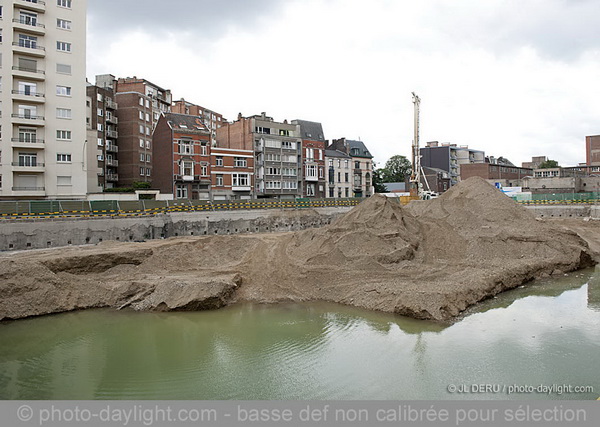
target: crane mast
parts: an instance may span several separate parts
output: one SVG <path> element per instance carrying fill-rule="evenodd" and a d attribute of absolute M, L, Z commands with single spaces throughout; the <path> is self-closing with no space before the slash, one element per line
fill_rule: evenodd
<path fill-rule="evenodd" d="M 412 197 L 422 198 L 423 191 L 421 181 L 421 167 L 420 144 L 420 99 L 413 91 L 414 117 L 414 133 L 412 159 L 411 187 L 410 191 Z"/>

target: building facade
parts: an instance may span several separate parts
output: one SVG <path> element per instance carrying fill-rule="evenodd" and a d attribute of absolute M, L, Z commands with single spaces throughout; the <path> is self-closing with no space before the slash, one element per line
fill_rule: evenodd
<path fill-rule="evenodd" d="M 156 85 L 144 79 L 134 78 L 120 78 L 112 82 L 115 93 L 115 99 L 119 107 L 116 114 L 119 124 L 119 130 L 117 144 L 119 148 L 118 177 L 118 187 L 130 187 L 136 182 L 153 182 L 152 135 L 162 113 L 166 113 L 170 111 L 172 100 L 171 92 Z M 102 86 L 107 85 L 106 81 L 111 80 L 112 76 L 108 75 L 97 76 L 97 85 Z"/>
<path fill-rule="evenodd" d="M 211 132 L 211 141 L 213 146 L 216 145 L 216 132 L 222 125 L 226 121 L 221 114 L 206 108 L 186 101 L 182 98 L 181 100 L 174 101 L 171 107 L 171 112 L 179 114 L 183 114 L 197 116 L 201 117 L 207 127 Z"/>
<path fill-rule="evenodd" d="M 292 124 L 298 125 L 302 141 L 301 159 L 301 163 L 303 167 L 302 192 L 302 197 L 326 198 L 326 179 L 325 175 L 326 167 L 325 155 L 326 143 L 323 130 L 321 123 L 302 120 L 293 120 Z"/>
<path fill-rule="evenodd" d="M 87 191 L 86 126 L 86 88 L 85 84 L 86 64 L 86 1 L 57 0 L 39 1 L 5 0 L 0 7 L 0 57 L 1 61 L 0 74 L 0 130 L 0 198 L 23 199 L 47 198 L 52 199 L 77 199 L 85 197 Z"/>
<path fill-rule="evenodd" d="M 449 144 L 445 143 L 440 145 L 437 141 L 427 142 L 427 146 L 420 149 L 421 159 L 421 166 L 426 167 L 440 169 L 449 173 L 451 185 L 455 185 L 459 182 L 461 175 L 461 166 L 465 164 L 480 163 L 485 163 L 485 153 L 482 151 L 470 149 L 466 146 L 458 146 L 455 144 Z"/>
<path fill-rule="evenodd" d="M 586 136 L 586 164 L 590 166 L 596 165 L 600 165 L 600 135 L 594 135 L 592 136 Z"/>
<path fill-rule="evenodd" d="M 352 159 L 349 155 L 342 151 L 326 149 L 325 152 L 325 159 L 327 166 L 327 189 L 326 198 L 348 198 L 352 197 L 351 166 Z"/>
<path fill-rule="evenodd" d="M 244 200 L 253 198 L 254 178 L 254 152 L 250 150 L 234 149 L 217 147 L 213 147 L 211 151 L 211 200 Z"/>
<path fill-rule="evenodd" d="M 200 117 L 180 114 L 167 113 L 160 116 L 154 133 L 153 146 L 153 168 L 155 172 L 153 179 L 153 188 L 167 194 L 173 194 L 175 199 L 209 200 L 211 188 L 211 134 Z"/>
<path fill-rule="evenodd" d="M 114 99 L 115 94 L 112 86 L 102 87 L 89 84 L 87 88 L 87 104 L 89 115 L 86 119 L 88 127 L 88 147 L 89 171 L 96 169 L 96 174 L 90 173 L 88 185 L 89 192 L 100 192 L 106 189 L 115 187 L 119 180 L 118 170 L 119 160 L 118 133 L 118 119 L 116 115 L 118 106 Z"/>
<path fill-rule="evenodd" d="M 277 122 L 263 112 L 262 114 L 244 118 L 240 114 L 235 122 L 226 124 L 217 130 L 217 147 L 250 150 L 254 150 L 254 196 L 260 198 L 269 198 L 292 199 L 302 196 L 302 169 L 301 157 L 302 143 L 299 126 L 286 122 Z"/>
<path fill-rule="evenodd" d="M 360 198 L 373 196 L 374 192 L 372 184 L 373 171 L 374 171 L 372 156 L 362 141 L 347 140 L 346 137 L 333 141 L 331 145 L 326 149 L 331 150 L 335 150 L 343 152 L 347 154 L 351 157 L 351 169 L 352 197 Z"/>

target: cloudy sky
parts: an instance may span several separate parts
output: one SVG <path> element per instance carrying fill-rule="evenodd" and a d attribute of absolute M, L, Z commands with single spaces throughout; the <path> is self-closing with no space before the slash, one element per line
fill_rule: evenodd
<path fill-rule="evenodd" d="M 394 154 L 409 155 L 413 132 L 412 91 L 421 97 L 421 142 L 436 140 L 485 150 L 488 155 L 507 157 L 517 165 L 536 155 L 546 155 L 567 166 L 585 162 L 585 136 L 600 133 L 600 0 L 587 0 L 169 0 L 88 0 L 88 79 L 93 82 L 95 74 L 142 77 L 172 91 L 175 99 L 183 98 L 219 112 L 232 121 L 240 111 L 245 117 L 265 111 L 278 121 L 297 119 L 322 121 L 327 139 L 345 137 L 364 141 L 381 164 Z"/>

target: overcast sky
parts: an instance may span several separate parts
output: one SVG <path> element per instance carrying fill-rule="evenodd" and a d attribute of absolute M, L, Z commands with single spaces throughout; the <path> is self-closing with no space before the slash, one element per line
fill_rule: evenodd
<path fill-rule="evenodd" d="M 596 0 L 172 0 L 88 0 L 88 78 L 92 83 L 96 74 L 110 73 L 119 77 L 138 76 L 172 91 L 174 99 L 185 99 L 224 114 L 229 120 L 265 111 L 277 121 L 302 119 L 322 122 L 327 140 L 343 137 L 365 141 L 381 167 L 394 153 L 409 156 L 413 132 L 413 90 L 421 97 L 421 141 L 449 142 L 484 150 L 487 155 L 508 157 L 516 165 L 537 155 L 546 155 L 566 166 L 585 162 L 585 135 L 600 135 L 600 2 Z"/>

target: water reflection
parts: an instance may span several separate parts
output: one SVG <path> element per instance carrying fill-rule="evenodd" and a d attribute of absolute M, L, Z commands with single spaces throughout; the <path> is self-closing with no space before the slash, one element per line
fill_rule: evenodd
<path fill-rule="evenodd" d="M 19 399 L 346 399 L 555 398 L 559 396 L 448 395 L 448 384 L 556 384 L 591 385 L 600 391 L 600 341 L 598 299 L 600 275 L 590 270 L 563 278 L 536 282 L 524 288 L 505 293 L 484 303 L 453 325 L 444 325 L 330 304 L 293 304 L 274 306 L 242 305 L 211 312 L 189 313 L 139 313 L 104 310 L 73 313 L 0 324 L 0 398 Z M 598 398 L 591 395 L 560 396 L 566 398 Z"/>

